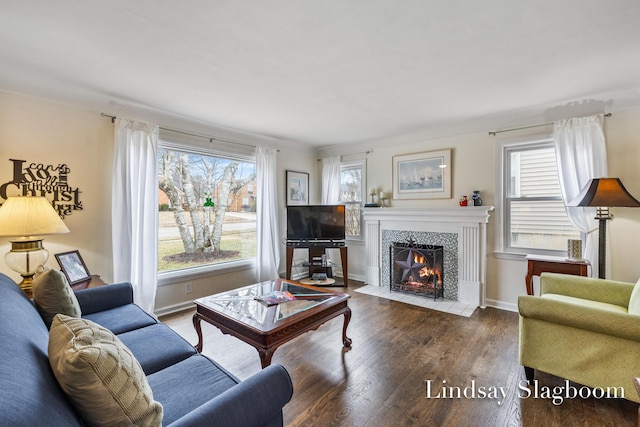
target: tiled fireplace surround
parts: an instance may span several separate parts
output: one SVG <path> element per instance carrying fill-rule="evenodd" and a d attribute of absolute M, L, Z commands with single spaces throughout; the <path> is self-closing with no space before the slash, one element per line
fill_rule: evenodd
<path fill-rule="evenodd" d="M 440 245 L 444 246 L 445 256 L 445 298 L 454 300 L 477 307 L 485 307 L 486 255 L 486 225 L 494 208 L 489 206 L 477 207 L 427 208 L 365 208 L 364 221 L 366 264 L 366 283 L 384 288 L 389 291 L 389 245 L 393 242 L 402 242 L 411 237 L 421 244 Z"/>

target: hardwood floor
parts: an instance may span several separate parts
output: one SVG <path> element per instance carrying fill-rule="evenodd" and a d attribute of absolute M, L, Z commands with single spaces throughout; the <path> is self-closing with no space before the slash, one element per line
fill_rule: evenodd
<path fill-rule="evenodd" d="M 294 382 L 294 397 L 284 409 L 285 425 L 290 426 L 511 426 L 637 426 L 637 404 L 623 399 L 568 399 L 556 406 L 551 399 L 521 398 L 520 382 L 525 380 L 524 373 L 518 362 L 518 314 L 490 308 L 476 310 L 470 318 L 435 311 L 354 292 L 362 283 L 351 281 L 347 291 L 352 297 L 349 303 L 353 313 L 347 334 L 354 341 L 351 349 L 343 348 L 341 342 L 342 316 L 280 347 L 275 353 L 272 361 L 286 367 Z M 204 347 L 203 353 L 217 361 L 242 380 L 261 369 L 256 349 L 203 322 Z M 191 321 L 192 310 L 160 318 L 194 345 L 197 340 Z M 500 398 L 447 398 L 455 387 L 462 389 L 474 385 L 478 396 L 480 386 L 489 396 L 493 387 Z M 536 378 L 540 387 L 564 386 L 564 380 L 536 371 Z M 431 396 L 427 397 L 427 384 L 431 384 Z M 504 402 L 498 387 L 505 389 Z"/>

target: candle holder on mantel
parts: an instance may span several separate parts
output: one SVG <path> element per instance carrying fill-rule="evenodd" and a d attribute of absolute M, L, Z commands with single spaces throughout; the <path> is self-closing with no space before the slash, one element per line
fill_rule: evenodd
<path fill-rule="evenodd" d="M 379 207 L 377 203 L 375 201 L 376 194 L 377 192 L 376 188 L 373 188 L 373 187 L 369 189 L 370 203 L 366 203 L 365 206 L 366 207 Z"/>
<path fill-rule="evenodd" d="M 381 192 L 379 193 L 380 205 L 382 207 L 388 207 L 389 193 L 385 192 Z"/>

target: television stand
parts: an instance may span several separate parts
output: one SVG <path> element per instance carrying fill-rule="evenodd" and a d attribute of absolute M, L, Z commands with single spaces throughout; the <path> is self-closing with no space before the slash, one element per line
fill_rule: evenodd
<path fill-rule="evenodd" d="M 336 247 L 340 249 L 340 255 L 343 275 L 344 287 L 348 287 L 348 259 L 347 246 L 318 245 L 314 243 L 299 242 L 295 245 L 287 245 L 286 250 L 286 279 L 291 280 L 291 273 L 293 262 L 294 249 L 308 249 L 309 253 L 308 264 L 310 278 L 315 273 L 326 273 L 328 278 L 327 270 L 331 269 L 331 263 L 324 265 L 320 262 L 315 261 L 314 258 L 322 258 L 322 255 L 325 255 L 325 250 L 328 248 Z M 317 285 L 323 285 L 320 281 Z"/>

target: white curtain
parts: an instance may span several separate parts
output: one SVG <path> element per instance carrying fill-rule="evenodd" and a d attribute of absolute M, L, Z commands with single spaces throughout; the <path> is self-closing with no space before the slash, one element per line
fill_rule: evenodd
<path fill-rule="evenodd" d="M 277 150 L 268 148 L 258 147 L 256 151 L 257 197 L 257 278 L 259 282 L 276 279 L 279 275 L 278 271 L 280 259 L 278 210 L 276 168 Z"/>
<path fill-rule="evenodd" d="M 322 158 L 322 205 L 334 205 L 339 203 L 340 179 L 340 166 L 341 160 L 340 155 L 336 157 L 326 158 Z"/>
<path fill-rule="evenodd" d="M 554 123 L 554 139 L 557 157 L 558 170 L 562 195 L 565 204 L 574 199 L 591 178 L 607 177 L 607 166 L 606 145 L 603 130 L 604 116 L 600 115 L 562 120 Z M 583 234 L 583 257 L 590 261 L 592 268 L 591 272 L 593 277 L 598 277 L 598 221 L 594 219 L 595 215 L 595 208 L 575 207 L 565 207 L 571 223 Z"/>
<path fill-rule="evenodd" d="M 148 312 L 153 313 L 155 301 L 157 281 L 158 186 L 157 159 L 158 126 L 117 118 L 115 122 L 115 147 L 112 198 L 112 233 L 114 282 L 131 282 L 134 290 L 134 302 Z"/>

